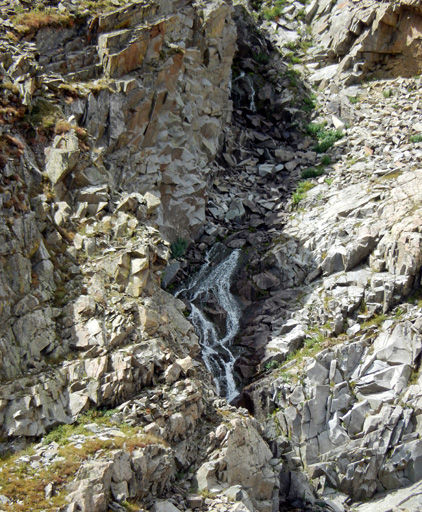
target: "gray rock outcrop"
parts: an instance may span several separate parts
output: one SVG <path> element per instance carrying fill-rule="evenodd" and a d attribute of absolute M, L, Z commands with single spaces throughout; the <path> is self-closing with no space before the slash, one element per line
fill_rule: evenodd
<path fill-rule="evenodd" d="M 324 511 L 419 510 L 422 478 L 422 317 L 421 313 L 422 239 L 422 136 L 420 88 L 422 10 L 417 0 L 375 1 L 252 2 L 223 0 L 133 2 L 121 0 L 86 2 L 0 2 L 0 365 L 1 509 L 72 512 L 122 512 L 129 508 L 159 512 L 199 510 L 226 512 Z M 201 357 L 202 343 L 189 320 L 189 305 L 168 293 L 202 264 L 214 244 L 242 254 L 232 290 L 243 313 L 241 329 L 233 339 L 233 352 L 238 354 L 236 384 L 247 384 L 233 406 L 216 394 L 216 386 Z M 226 314 L 209 301 L 209 320 Z"/>

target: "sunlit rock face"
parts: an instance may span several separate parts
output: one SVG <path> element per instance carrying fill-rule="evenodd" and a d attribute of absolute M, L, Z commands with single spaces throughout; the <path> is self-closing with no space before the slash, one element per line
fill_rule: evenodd
<path fill-rule="evenodd" d="M 146 4 L 135 2 L 108 13 L 90 14 L 83 10 L 79 17 L 60 20 L 66 25 L 42 26 L 36 33 L 26 36 L 31 41 L 26 48 L 14 48 L 16 61 L 10 68 L 11 78 L 19 78 L 25 104 L 42 110 L 53 92 L 60 92 L 62 99 L 54 108 L 71 117 L 94 138 L 92 161 L 81 154 L 70 139 L 65 144 L 59 141 L 46 151 L 48 174 L 63 198 L 69 187 L 108 184 L 112 189 L 143 193 L 152 191 L 163 201 L 159 223 L 167 235 L 174 239 L 179 236 L 190 238 L 199 232 L 203 223 L 206 194 L 212 164 L 219 148 L 222 130 L 230 116 L 229 80 L 237 33 L 233 20 L 231 1 L 199 2 L 157 0 Z M 47 87 L 47 96 L 41 93 L 42 87 Z"/>
<path fill-rule="evenodd" d="M 422 66 L 422 47 L 421 43 L 422 25 L 422 11 L 419 2 L 412 0 L 406 0 L 399 2 L 374 2 L 369 0 L 362 2 L 319 2 L 313 13 L 313 30 L 317 43 L 327 51 L 326 56 L 329 61 L 339 63 L 335 71 L 338 77 L 346 78 L 349 83 L 357 82 L 369 75 L 374 76 L 409 77 L 420 73 Z"/>
<path fill-rule="evenodd" d="M 420 70 L 421 9 L 417 1 L 378 2 L 325 0 L 273 2 L 220 0 L 129 2 L 125 0 L 86 0 L 30 2 L 0 0 L 0 439 L 0 453 L 17 448 L 19 453 L 0 462 L 0 502 L 12 510 L 122 511 L 140 500 L 147 511 L 172 512 L 196 509 L 225 512 L 325 511 L 412 510 L 419 506 L 422 474 L 421 274 L 422 264 L 422 167 L 421 78 L 412 76 Z M 172 286 L 185 282 L 193 294 L 171 296 Z M 219 246 L 223 259 L 205 257 Z M 217 369 L 211 360 L 217 351 L 223 362 Z M 378 502 L 377 491 L 393 491 Z M 18 450 L 30 443 L 33 449 L 23 454 Z M 239 392 L 235 403 L 248 409 L 227 404 Z"/>

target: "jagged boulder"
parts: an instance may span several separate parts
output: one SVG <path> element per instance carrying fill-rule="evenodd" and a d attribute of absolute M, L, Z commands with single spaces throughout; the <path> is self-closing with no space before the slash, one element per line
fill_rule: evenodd
<path fill-rule="evenodd" d="M 272 511 L 274 506 L 278 506 L 278 486 L 277 479 L 270 461 L 273 457 L 270 449 L 260 435 L 258 424 L 251 419 L 232 419 L 228 428 L 219 427 L 213 437 L 213 443 L 218 446 L 211 455 L 209 462 L 205 462 L 199 469 L 197 473 L 198 486 L 200 490 L 221 491 L 223 487 L 236 485 L 240 485 L 248 495 L 257 510 L 267 512 Z"/>

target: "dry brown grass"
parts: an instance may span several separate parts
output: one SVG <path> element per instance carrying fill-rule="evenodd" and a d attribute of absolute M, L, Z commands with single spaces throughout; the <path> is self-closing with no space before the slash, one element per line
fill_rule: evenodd
<path fill-rule="evenodd" d="M 66 503 L 66 485 L 74 478 L 76 473 L 84 462 L 94 457 L 98 459 L 101 453 L 103 457 L 107 457 L 112 450 L 120 449 L 130 453 L 137 449 L 141 449 L 153 444 L 167 445 L 163 440 L 148 434 L 143 434 L 139 427 L 132 427 L 124 423 L 119 424 L 118 429 L 125 433 L 126 438 L 118 436 L 103 440 L 91 435 L 84 425 L 94 422 L 105 427 L 116 426 L 109 418 L 114 412 L 90 411 L 80 416 L 74 425 L 62 425 L 53 430 L 42 441 L 47 445 L 54 441 L 59 444 L 57 455 L 65 460 L 53 462 L 50 466 L 32 467 L 30 457 L 36 453 L 31 447 L 25 451 L 3 457 L 0 461 L 0 492 L 9 498 L 13 503 L 9 508 L 14 511 L 23 512 L 39 512 L 61 507 Z M 50 499 L 45 499 L 45 488 L 48 483 L 53 483 L 54 493 Z M 86 436 L 77 447 L 72 441 L 72 436 L 77 435 Z M 132 508 L 127 510 L 139 510 L 134 503 Z M 32 274 L 32 278 L 35 282 L 39 276 Z M 24 456 L 25 460 L 18 460 Z"/>
<path fill-rule="evenodd" d="M 60 492 L 60 488 L 66 480 L 66 476 L 74 474 L 80 465 L 80 463 L 75 456 L 70 459 L 54 464 L 47 468 L 33 469 L 29 463 L 17 460 L 24 454 L 20 453 L 9 457 L 2 463 L 2 470 L 0 473 L 0 485 L 3 494 L 13 501 L 13 506 L 10 508 L 15 511 L 26 511 L 30 510 L 36 512 L 47 509 L 51 509 L 52 506 L 58 507 L 65 504 L 64 498 L 64 494 Z M 48 483 L 52 483 L 57 491 L 56 495 L 49 499 L 45 499 L 45 488 Z M 25 455 L 32 455 L 31 451 L 26 451 Z"/>
<path fill-rule="evenodd" d="M 67 14 L 60 14 L 55 12 L 32 10 L 30 11 L 13 16 L 11 20 L 19 34 L 23 37 L 34 34 L 44 27 L 69 27 L 74 25 L 74 16 Z"/>
<path fill-rule="evenodd" d="M 59 85 L 59 91 L 60 91 L 73 97 L 78 97 L 79 95 L 78 89 L 73 85 L 72 84 L 64 83 Z"/>
<path fill-rule="evenodd" d="M 77 136 L 80 140 L 85 141 L 88 137 L 87 131 L 83 128 L 75 125 L 74 130 Z"/>
<path fill-rule="evenodd" d="M 70 132 L 72 129 L 72 125 L 67 121 L 62 119 L 57 121 L 54 128 L 54 134 L 59 135 Z"/>
<path fill-rule="evenodd" d="M 29 209 L 28 205 L 23 202 L 17 202 L 15 206 L 15 209 L 19 212 L 24 213 L 29 211 Z"/>
<path fill-rule="evenodd" d="M 164 441 L 154 436 L 142 434 L 134 437 L 126 438 L 118 437 L 106 440 L 102 440 L 94 438 L 88 439 L 78 448 L 72 444 L 65 444 L 58 450 L 58 455 L 66 460 L 54 462 L 51 466 L 35 469 L 31 468 L 30 463 L 17 460 L 24 455 L 33 455 L 31 450 L 6 457 L 1 465 L 0 478 L 0 492 L 14 502 L 11 510 L 22 512 L 26 511 L 39 512 L 43 510 L 50 510 L 54 507 L 60 507 L 65 504 L 66 484 L 69 483 L 83 463 L 101 451 L 106 455 L 112 449 L 123 449 L 130 453 L 139 448 L 143 448 L 149 445 L 156 444 L 167 445 Z M 45 488 L 48 483 L 53 483 L 54 495 L 49 499 L 45 499 Z"/>
<path fill-rule="evenodd" d="M 159 444 L 168 447 L 168 444 L 162 439 L 152 435 L 148 434 L 142 434 L 142 436 L 132 437 L 127 440 L 125 444 L 125 449 L 131 454 L 135 449 L 140 448 L 144 448 L 149 445 Z"/>

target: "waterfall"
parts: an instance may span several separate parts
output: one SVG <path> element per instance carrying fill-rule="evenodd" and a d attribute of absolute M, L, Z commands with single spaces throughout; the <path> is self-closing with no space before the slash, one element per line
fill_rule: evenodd
<path fill-rule="evenodd" d="M 256 111 L 255 96 L 256 92 L 255 94 L 254 84 L 252 78 L 248 75 L 245 76 L 245 77 L 251 89 L 250 105 L 249 107 L 251 111 L 255 113 Z"/>
<path fill-rule="evenodd" d="M 248 85 L 249 85 L 250 91 L 250 100 L 249 109 L 253 112 L 255 113 L 256 111 L 255 97 L 256 93 L 254 86 L 253 80 L 250 75 L 246 75 L 244 71 L 242 70 L 241 69 L 239 76 L 232 80 L 230 74 L 230 78 L 229 89 L 231 95 L 232 86 L 234 82 L 243 78 L 244 78 Z"/>
<path fill-rule="evenodd" d="M 223 258 L 220 262 L 216 262 L 221 254 L 221 244 L 217 244 L 207 256 L 206 261 L 197 274 L 191 279 L 190 283 L 180 290 L 176 295 L 181 295 L 191 303 L 191 313 L 190 318 L 199 336 L 204 363 L 213 376 L 218 393 L 231 401 L 238 393 L 234 375 L 234 366 L 236 358 L 232 350 L 232 342 L 238 331 L 241 314 L 241 309 L 235 296 L 230 292 L 231 280 L 236 269 L 240 255 L 240 250 L 235 250 Z M 220 333 L 216 325 L 208 319 L 204 311 L 208 303 L 216 303 L 225 314 L 225 320 L 224 333 Z"/>

